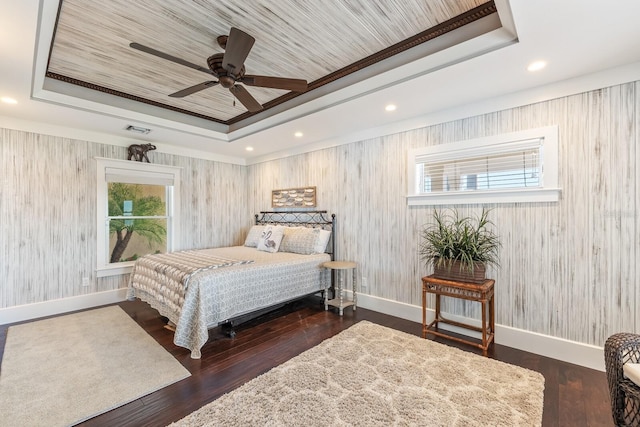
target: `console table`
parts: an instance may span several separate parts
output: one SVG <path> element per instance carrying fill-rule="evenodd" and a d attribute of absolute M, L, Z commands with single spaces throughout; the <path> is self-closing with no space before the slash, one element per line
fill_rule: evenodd
<path fill-rule="evenodd" d="M 450 339 L 482 349 L 483 355 L 487 356 L 488 346 L 494 341 L 495 323 L 494 290 L 494 279 L 488 279 L 479 284 L 439 279 L 432 276 L 422 277 L 423 288 L 422 301 L 422 320 L 423 326 L 422 335 L 424 339 L 429 334 Z M 481 328 L 443 318 L 440 311 L 440 296 L 445 296 L 480 302 L 482 306 L 482 320 Z M 438 330 L 438 323 L 444 323 L 482 333 L 482 340 L 481 344 L 447 334 Z M 426 322 L 426 307 L 427 293 L 435 294 L 435 319 L 428 326 Z M 487 307 L 488 309 L 488 320 L 487 317 Z"/>

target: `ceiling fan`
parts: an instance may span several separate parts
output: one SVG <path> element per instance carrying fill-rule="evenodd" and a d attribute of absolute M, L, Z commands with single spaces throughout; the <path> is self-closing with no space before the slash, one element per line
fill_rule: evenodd
<path fill-rule="evenodd" d="M 208 68 L 197 65 L 182 59 L 134 42 L 130 43 L 130 47 L 141 51 L 214 76 L 219 81 L 206 81 L 171 94 L 168 96 L 180 98 L 219 84 L 230 91 L 250 112 L 258 112 L 264 107 L 242 86 L 236 83 L 241 83 L 245 85 L 286 90 L 297 92 L 303 92 L 307 90 L 307 80 L 245 74 L 244 63 L 255 41 L 252 36 L 236 28 L 232 27 L 228 36 L 222 35 L 217 38 L 218 45 L 226 52 L 214 54 L 207 59 Z"/>

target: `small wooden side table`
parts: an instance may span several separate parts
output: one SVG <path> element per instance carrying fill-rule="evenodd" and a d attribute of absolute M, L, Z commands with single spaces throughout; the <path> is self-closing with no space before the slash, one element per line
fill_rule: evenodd
<path fill-rule="evenodd" d="M 423 287 L 422 303 L 423 327 L 422 335 L 425 339 L 428 333 L 474 346 L 483 350 L 483 355 L 487 356 L 488 347 L 494 340 L 495 327 L 494 280 L 489 278 L 480 284 L 476 284 L 439 279 L 432 276 L 422 277 Z M 482 323 L 480 328 L 475 326 L 454 321 L 443 318 L 440 311 L 440 296 L 446 296 L 479 302 L 482 306 Z M 483 333 L 481 344 L 449 335 L 438 330 L 438 323 L 444 323 Z M 428 326 L 426 322 L 426 305 L 427 293 L 435 293 L 435 319 Z M 487 305 L 489 315 L 487 320 Z"/>
<path fill-rule="evenodd" d="M 329 301 L 328 296 L 328 283 L 325 283 L 325 310 L 328 310 L 329 305 L 337 307 L 341 317 L 343 314 L 343 309 L 349 306 L 353 306 L 353 310 L 356 310 L 357 303 L 356 280 L 356 263 L 349 261 L 330 261 L 324 263 L 323 267 L 336 271 L 337 276 L 337 288 L 335 297 Z M 344 275 L 347 270 L 352 270 L 352 289 L 353 297 L 351 301 L 345 300 L 343 296 L 343 281 L 346 279 Z"/>

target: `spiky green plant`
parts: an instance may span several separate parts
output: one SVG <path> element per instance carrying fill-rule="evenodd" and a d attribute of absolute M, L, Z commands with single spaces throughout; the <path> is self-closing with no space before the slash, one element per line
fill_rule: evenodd
<path fill-rule="evenodd" d="M 460 216 L 457 210 L 451 209 L 444 213 L 434 209 L 433 217 L 435 222 L 423 228 L 420 250 L 421 259 L 428 265 L 450 267 L 452 261 L 459 260 L 461 269 L 473 272 L 475 263 L 479 262 L 488 265 L 499 266 L 498 257 L 498 251 L 501 245 L 498 237 L 491 228 L 493 224 L 488 218 L 489 210 L 484 209 L 479 217 Z"/>

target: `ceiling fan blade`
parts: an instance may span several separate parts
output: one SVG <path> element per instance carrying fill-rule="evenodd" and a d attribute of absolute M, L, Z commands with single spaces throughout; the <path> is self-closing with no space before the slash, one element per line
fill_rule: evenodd
<path fill-rule="evenodd" d="M 213 75 L 213 72 L 209 69 L 192 63 L 182 59 L 140 44 L 133 42 L 129 44 L 130 47 L 166 60 L 197 70 L 208 74 Z"/>
<path fill-rule="evenodd" d="M 255 41 L 253 37 L 246 33 L 232 26 L 226 44 L 222 65 L 222 67 L 235 76 L 239 74 L 250 51 Z"/>
<path fill-rule="evenodd" d="M 207 81 L 184 89 L 169 95 L 169 97 L 181 98 L 192 94 L 216 85 L 220 82 L 214 81 Z"/>
<path fill-rule="evenodd" d="M 287 90 L 297 92 L 303 92 L 307 90 L 307 80 L 277 77 L 250 75 L 244 75 L 241 80 L 245 85 L 253 86 L 271 88 Z"/>
<path fill-rule="evenodd" d="M 262 111 L 263 107 L 243 86 L 235 85 L 228 89 L 232 94 L 246 107 L 248 111 L 253 112 Z"/>

